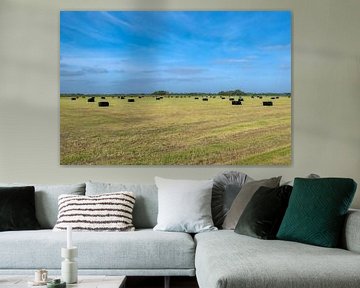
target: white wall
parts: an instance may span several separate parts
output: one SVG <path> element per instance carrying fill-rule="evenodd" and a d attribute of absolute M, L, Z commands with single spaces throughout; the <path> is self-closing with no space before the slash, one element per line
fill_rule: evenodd
<path fill-rule="evenodd" d="M 0 182 L 61 183 L 81 182 L 89 179 L 103 181 L 152 182 L 155 175 L 178 178 L 208 178 L 225 169 L 235 169 L 244 171 L 256 178 L 281 175 L 286 179 L 296 176 L 304 176 L 312 172 L 325 176 L 340 176 L 353 178 L 360 184 L 360 35 L 358 30 L 360 26 L 360 1 L 356 0 L 222 0 L 110 0 L 64 0 L 60 1 L 38 0 L 0 0 Z M 59 165 L 59 10 L 85 10 L 257 10 L 284 9 L 293 11 L 293 164 L 288 167 L 215 167 L 159 166 L 141 167 L 137 166 L 91 167 L 68 167 Z M 353 207 L 360 207 L 360 192 L 358 192 Z"/>

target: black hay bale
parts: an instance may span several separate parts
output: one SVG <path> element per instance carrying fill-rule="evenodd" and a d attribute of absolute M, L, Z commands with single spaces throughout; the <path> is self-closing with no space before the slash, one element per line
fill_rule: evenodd
<path fill-rule="evenodd" d="M 263 106 L 273 106 L 273 102 L 271 101 L 263 101 Z"/>
<path fill-rule="evenodd" d="M 232 105 L 242 105 L 242 102 L 240 101 L 232 101 Z"/>
<path fill-rule="evenodd" d="M 141 97 L 143 96 L 138 96 L 139 99 L 143 98 Z"/>
<path fill-rule="evenodd" d="M 101 107 L 109 107 L 109 102 L 105 101 L 100 101 L 99 103 L 98 101 L 98 106 Z"/>
<path fill-rule="evenodd" d="M 225 97 L 221 97 L 221 99 L 225 99 Z"/>
<path fill-rule="evenodd" d="M 120 99 L 125 99 L 125 97 L 123 96 L 121 96 Z"/>
<path fill-rule="evenodd" d="M 208 98 L 204 98 L 201 100 L 205 101 L 208 101 Z"/>
<path fill-rule="evenodd" d="M 163 98 L 159 97 L 156 97 L 156 100 L 161 100 Z"/>
<path fill-rule="evenodd" d="M 88 99 L 87 102 L 95 102 L 95 98 L 93 97 L 92 97 Z"/>
<path fill-rule="evenodd" d="M 271 97 L 271 99 L 277 99 L 275 97 Z"/>
<path fill-rule="evenodd" d="M 236 99 L 232 98 L 229 98 L 229 101 L 234 101 Z"/>
<path fill-rule="evenodd" d="M 195 100 L 198 100 L 200 98 L 196 97 L 195 96 Z"/>
<path fill-rule="evenodd" d="M 260 96 L 257 98 L 261 99 L 264 97 Z"/>
<path fill-rule="evenodd" d="M 101 99 L 106 99 L 106 97 L 102 96 Z"/>
<path fill-rule="evenodd" d="M 243 98 L 239 98 L 238 101 L 244 101 L 244 99 Z"/>
<path fill-rule="evenodd" d="M 128 99 L 128 102 L 135 102 L 135 99 Z"/>
<path fill-rule="evenodd" d="M 251 96 L 252 100 L 254 97 L 255 96 Z"/>
<path fill-rule="evenodd" d="M 72 102 L 73 100 L 77 100 L 77 98 L 73 97 L 71 98 Z"/>
<path fill-rule="evenodd" d="M 279 96 L 276 96 L 276 99 L 279 99 Z"/>

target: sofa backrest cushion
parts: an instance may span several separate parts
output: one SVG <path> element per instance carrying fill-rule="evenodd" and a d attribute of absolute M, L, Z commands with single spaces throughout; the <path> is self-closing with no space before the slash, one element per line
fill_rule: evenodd
<path fill-rule="evenodd" d="M 77 184 L 51 185 L 46 185 L 10 183 L 0 183 L 0 186 L 5 187 L 9 187 L 16 186 L 14 187 L 25 186 L 35 186 L 35 201 L 36 217 L 42 229 L 52 229 L 55 225 L 57 220 L 58 212 L 58 198 L 61 194 L 84 195 L 85 193 L 85 183 Z"/>
<path fill-rule="evenodd" d="M 132 184 L 112 183 L 92 182 L 90 181 L 86 183 L 86 195 L 96 195 L 100 194 L 113 192 L 128 191 L 133 192 L 136 198 L 135 204 L 133 212 L 133 223 L 136 229 L 143 228 L 153 228 L 157 224 L 158 204 L 158 193 L 157 188 L 155 184 Z"/>

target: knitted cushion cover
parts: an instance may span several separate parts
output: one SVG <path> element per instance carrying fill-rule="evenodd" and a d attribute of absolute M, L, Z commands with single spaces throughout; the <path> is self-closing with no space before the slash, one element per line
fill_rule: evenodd
<path fill-rule="evenodd" d="M 65 195 L 67 194 L 60 195 L 58 202 L 59 208 L 58 219 L 54 229 L 55 231 L 64 230 L 70 225 L 74 231 L 133 231 L 134 227 L 132 221 L 132 213 L 135 202 L 135 198 L 132 192 L 123 191 L 125 192 L 108 193 L 99 195 L 87 196 Z"/>

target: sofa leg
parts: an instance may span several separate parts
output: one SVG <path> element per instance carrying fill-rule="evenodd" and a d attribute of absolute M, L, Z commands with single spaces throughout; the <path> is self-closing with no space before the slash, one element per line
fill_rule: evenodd
<path fill-rule="evenodd" d="M 170 276 L 164 276 L 164 288 L 170 288 Z"/>

